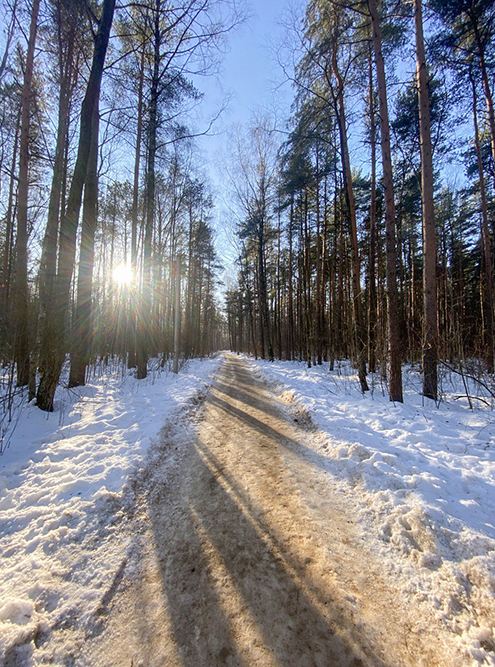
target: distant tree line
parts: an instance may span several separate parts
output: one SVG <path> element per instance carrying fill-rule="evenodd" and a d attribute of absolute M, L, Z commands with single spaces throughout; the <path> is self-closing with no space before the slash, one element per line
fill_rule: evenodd
<path fill-rule="evenodd" d="M 85 384 L 89 364 L 117 353 L 142 378 L 146 376 L 149 357 L 173 358 L 176 371 L 180 357 L 207 354 L 221 346 L 224 324 L 215 298 L 218 268 L 212 229 L 213 200 L 195 165 L 191 111 L 202 96 L 192 83 L 192 75 L 207 75 L 214 70 L 226 32 L 240 19 L 234 0 L 148 0 L 118 3 L 113 0 L 0 0 L 4 29 L 0 58 L 0 360 L 4 365 L 14 363 L 16 385 L 27 388 L 39 407 L 50 412 L 65 360 L 70 359 L 69 386 Z"/>
<path fill-rule="evenodd" d="M 371 0 L 309 0 L 303 21 L 292 26 L 284 59 L 296 93 L 288 132 L 283 142 L 269 118 L 256 121 L 243 137 L 234 139 L 230 171 L 237 204 L 238 278 L 227 294 L 230 346 L 263 358 L 305 359 L 308 366 L 347 357 L 354 361 L 362 390 L 367 391 L 369 374 L 379 370 L 388 380 L 390 400 L 402 401 L 401 365 L 406 362 L 421 362 L 424 395 L 437 400 L 439 362 L 462 363 L 468 356 L 479 359 L 488 373 L 494 370 L 493 254 L 495 174 L 495 114 L 492 97 L 495 75 L 495 4 L 489 0 L 434 0 L 405 3 Z M 464 166 L 456 188 L 445 175 L 452 157 Z M 406 81 L 408 67 L 399 65 L 408 59 L 416 62 L 414 77 Z"/>

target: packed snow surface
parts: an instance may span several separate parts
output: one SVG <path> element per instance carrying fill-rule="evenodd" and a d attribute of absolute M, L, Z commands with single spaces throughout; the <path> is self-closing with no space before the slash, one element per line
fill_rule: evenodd
<path fill-rule="evenodd" d="M 127 514 L 128 487 L 160 429 L 208 385 L 220 362 L 220 358 L 189 361 L 177 376 L 157 364 L 145 380 L 137 380 L 128 372 L 116 367 L 103 367 L 87 386 L 73 390 L 61 389 L 57 392 L 54 412 L 49 414 L 21 400 L 14 409 L 12 422 L 4 437 L 9 446 L 0 458 L 0 658 L 19 664 L 34 664 L 43 658 L 42 651 L 36 651 L 37 638 L 50 629 L 63 627 L 76 617 L 81 624 L 96 612 L 125 560 L 127 545 L 117 528 Z M 24 646 L 24 654 L 19 653 L 19 646 Z"/>
<path fill-rule="evenodd" d="M 404 404 L 391 404 L 381 379 L 371 377 L 371 391 L 362 396 L 354 370 L 342 361 L 330 372 L 327 364 L 309 369 L 303 363 L 248 361 L 254 372 L 264 377 L 285 404 L 292 418 L 308 431 L 306 453 L 344 495 L 376 557 L 385 563 L 394 582 L 419 610 L 427 606 L 455 636 L 468 665 L 495 665 L 495 415 L 492 397 L 479 383 L 449 372 L 442 375 L 440 404 L 421 397 L 421 376 L 413 369 L 404 370 Z M 208 386 L 221 360 L 190 361 L 177 376 L 157 365 L 143 382 L 119 368 L 101 368 L 85 388 L 58 391 L 55 412 L 46 415 L 19 397 L 3 442 L 9 446 L 0 458 L 0 663 L 26 665 L 51 662 L 46 640 L 50 630 L 90 625 L 118 582 L 133 544 L 128 531 L 118 529 L 133 515 L 133 480 L 139 478 L 158 432 Z"/>
<path fill-rule="evenodd" d="M 339 482 L 342 492 L 354 497 L 363 532 L 374 534 L 377 553 L 411 597 L 411 603 L 425 601 L 432 605 L 439 617 L 457 636 L 474 664 L 495 665 L 495 417 L 492 396 L 478 382 L 449 371 L 440 376 L 441 399 L 438 404 L 421 396 L 422 379 L 419 373 L 410 367 L 404 371 L 404 404 L 390 403 L 384 382 L 377 377 L 371 377 L 371 391 L 362 395 L 355 372 L 347 363 L 337 363 L 330 373 L 328 363 L 310 368 L 299 362 L 271 362 L 250 360 L 251 367 L 273 385 L 288 405 L 295 421 L 308 426 L 316 425 L 321 433 L 307 440 L 316 464 Z M 471 410 L 466 395 L 471 396 Z"/>

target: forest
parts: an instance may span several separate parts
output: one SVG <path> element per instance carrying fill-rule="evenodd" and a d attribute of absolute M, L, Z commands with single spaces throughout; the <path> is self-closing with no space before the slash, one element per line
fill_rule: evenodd
<path fill-rule="evenodd" d="M 52 410 L 55 391 L 68 354 L 70 358 L 69 386 L 83 385 L 90 363 L 117 354 L 144 379 L 149 356 L 174 357 L 176 371 L 180 352 L 184 356 L 205 355 L 219 347 L 220 317 L 214 294 L 216 262 L 211 221 L 213 201 L 200 174 L 195 172 L 194 131 L 187 120 L 201 96 L 190 76 L 206 76 L 215 66 L 225 32 L 239 20 L 234 4 L 194 0 L 175 4 L 161 0 L 117 5 L 115 0 L 100 2 L 65 0 L 24 2 L 7 0 L 2 6 L 5 28 L 1 70 L 1 266 L 1 356 L 4 363 L 15 361 L 15 385 L 28 388 L 41 410 Z"/>
<path fill-rule="evenodd" d="M 94 363 L 115 357 L 144 379 L 151 357 L 178 368 L 182 358 L 203 356 L 226 347 L 265 359 L 303 359 L 309 366 L 344 358 L 353 360 L 363 393 L 368 389 L 368 374 L 378 372 L 388 381 L 390 401 L 402 401 L 402 365 L 408 362 L 422 366 L 424 396 L 437 400 L 439 366 L 481 374 L 494 371 L 493 257 L 495 161 L 495 114 L 492 94 L 495 74 L 495 5 L 489 0 L 437 0 L 405 2 L 314 0 L 286 15 L 286 43 L 276 46 L 280 70 L 295 94 L 290 116 L 282 120 L 264 112 L 229 136 L 227 177 L 232 202 L 229 228 L 234 232 L 237 261 L 225 285 L 221 284 L 214 197 L 197 158 L 196 137 L 209 133 L 215 119 L 201 127 L 195 116 L 203 96 L 195 82 L 217 72 L 230 33 L 247 18 L 247 8 L 234 0 L 101 0 L 1 0 L 3 31 L 0 58 L 0 356 L 10 393 L 25 390 L 41 410 L 53 411 L 55 391 L 63 375 L 70 387 L 84 385 Z M 460 177 L 453 179 L 451 165 L 455 165 Z"/>
<path fill-rule="evenodd" d="M 462 373 L 466 364 L 474 374 L 493 373 L 493 259 L 492 255 L 495 136 L 495 118 L 493 105 L 495 5 L 491 1 L 463 0 L 398 2 L 311 0 L 302 19 L 288 22 L 287 45 L 279 50 L 280 62 L 294 89 L 294 101 L 285 136 L 281 138 L 269 117 L 253 125 L 236 144 L 233 184 L 238 203 L 239 274 L 237 284 L 227 291 L 227 307 L 231 348 L 269 359 L 278 358 L 305 360 L 310 365 L 352 358 L 363 393 L 368 387 L 367 374 L 378 371 L 387 379 L 391 401 L 402 401 L 401 366 L 406 362 L 420 365 L 423 375 L 423 395 L 438 399 L 438 369 L 443 366 Z"/>
<path fill-rule="evenodd" d="M 495 400 L 493 238 L 495 231 L 495 0 L 0 0 L 0 665 L 142 666 L 365 667 L 495 666 Z"/>

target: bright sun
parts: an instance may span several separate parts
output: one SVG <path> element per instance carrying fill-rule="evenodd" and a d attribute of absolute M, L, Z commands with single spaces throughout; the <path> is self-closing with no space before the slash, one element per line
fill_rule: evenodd
<path fill-rule="evenodd" d="M 121 286 L 127 286 L 131 284 L 133 280 L 133 271 L 131 265 L 124 262 L 122 262 L 114 268 L 112 273 L 114 281 L 118 283 Z"/>

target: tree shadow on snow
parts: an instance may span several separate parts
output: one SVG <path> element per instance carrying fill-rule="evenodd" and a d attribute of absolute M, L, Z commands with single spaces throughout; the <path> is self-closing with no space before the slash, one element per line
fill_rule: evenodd
<path fill-rule="evenodd" d="M 209 438 L 202 439 L 201 432 L 191 444 L 184 469 L 184 479 L 170 504 L 175 503 L 174 511 L 166 511 L 164 496 L 151 497 L 148 508 L 160 570 L 163 600 L 183 667 L 215 667 L 219 665 L 305 667 L 390 666 L 378 654 L 362 630 L 353 623 L 352 614 L 336 601 L 308 565 L 312 560 L 281 537 L 267 514 L 251 500 L 240 478 L 219 459 Z M 226 362 L 226 378 L 217 380 L 210 395 L 208 410 L 226 412 L 229 419 L 242 422 L 266 438 L 287 445 L 286 436 L 237 406 L 243 401 L 252 408 L 274 415 L 272 407 L 255 394 L 249 374 L 235 368 L 235 362 Z M 230 392 L 234 391 L 237 405 L 233 405 Z M 236 382 L 229 388 L 229 374 Z M 267 475 L 267 485 L 273 481 Z"/>

